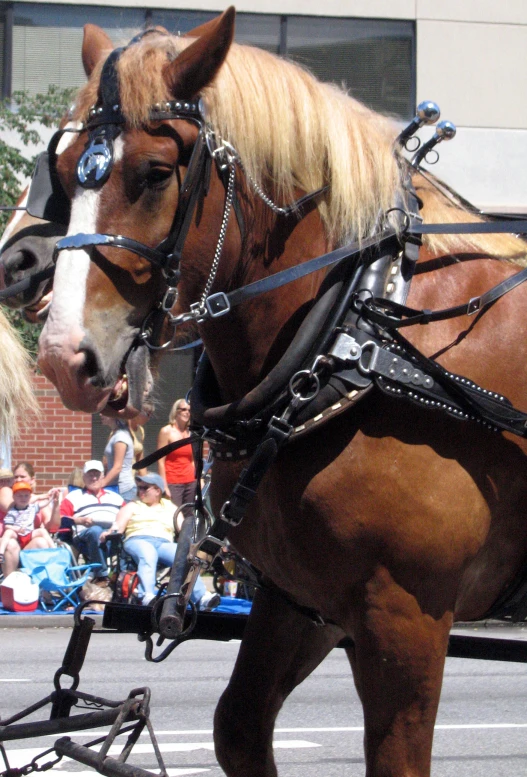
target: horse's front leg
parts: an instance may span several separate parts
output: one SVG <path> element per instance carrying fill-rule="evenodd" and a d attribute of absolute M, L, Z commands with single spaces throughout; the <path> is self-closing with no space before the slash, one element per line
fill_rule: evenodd
<path fill-rule="evenodd" d="M 395 582 L 385 568 L 379 568 L 367 586 L 365 611 L 358 625 L 353 629 L 354 647 L 347 651 L 352 667 L 356 686 L 363 705 L 365 724 L 366 777 L 427 777 L 430 772 L 432 741 L 452 617 L 446 608 L 438 608 L 434 614 L 423 612 L 416 599 Z"/>
<path fill-rule="evenodd" d="M 228 777 L 274 777 L 277 773 L 273 752 L 273 733 L 276 716 L 289 693 L 313 671 L 344 635 L 339 628 L 331 626 L 317 626 L 293 608 L 278 594 L 268 591 L 258 591 L 255 598 L 231 679 L 219 702 L 215 715 L 214 736 L 217 759 Z"/>

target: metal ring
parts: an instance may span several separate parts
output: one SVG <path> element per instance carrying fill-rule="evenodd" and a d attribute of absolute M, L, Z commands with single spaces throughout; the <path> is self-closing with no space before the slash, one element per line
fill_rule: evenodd
<path fill-rule="evenodd" d="M 403 224 L 401 231 L 404 233 L 409 229 L 410 225 L 410 217 L 408 213 L 404 209 L 397 207 L 392 207 L 385 212 L 385 215 L 387 218 L 390 213 L 395 212 L 401 213 L 404 219 Z"/>
<path fill-rule="evenodd" d="M 320 382 L 316 373 L 315 373 L 308 369 L 299 371 L 292 376 L 289 382 L 289 389 L 293 398 L 299 401 L 304 402 L 310 401 L 316 397 L 320 390 Z M 294 381 L 301 379 L 302 375 L 308 377 L 314 381 L 315 387 L 313 391 L 309 394 L 303 395 L 294 389 Z"/>
<path fill-rule="evenodd" d="M 404 144 L 404 148 L 410 153 L 414 153 L 418 150 L 421 145 L 421 139 L 415 135 L 408 138 Z M 413 148 L 412 146 L 413 143 Z"/>
<path fill-rule="evenodd" d="M 367 367 L 363 364 L 362 359 L 363 355 L 368 352 L 372 353 L 373 348 L 377 347 L 377 343 L 373 341 L 366 341 L 362 346 L 362 352 L 360 357 L 358 361 L 358 365 L 361 372 L 368 375 L 371 371 L 369 366 Z"/>
<path fill-rule="evenodd" d="M 439 154 L 437 150 L 435 149 L 430 149 L 430 151 L 426 154 L 425 155 L 424 160 L 420 160 L 425 162 L 429 165 L 436 165 L 439 160 Z"/>
<path fill-rule="evenodd" d="M 76 690 L 79 684 L 80 679 L 79 674 L 72 675 L 67 672 L 61 667 L 56 671 L 53 682 L 54 682 L 54 686 L 57 691 L 63 690 L 67 690 L 72 691 Z M 69 689 L 62 689 L 59 680 L 62 675 L 70 676 L 73 680 L 73 682 Z"/>

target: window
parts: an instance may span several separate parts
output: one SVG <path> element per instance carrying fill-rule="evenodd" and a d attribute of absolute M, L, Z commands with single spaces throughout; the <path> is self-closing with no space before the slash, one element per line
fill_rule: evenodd
<path fill-rule="evenodd" d="M 289 16 L 287 20 L 287 56 L 306 66 L 321 80 L 334 82 L 347 88 L 351 94 L 375 110 L 405 119 L 413 117 L 415 101 L 413 72 L 414 52 L 414 26 L 412 22 L 396 22 L 380 20 L 347 19 Z"/>
<path fill-rule="evenodd" d="M 355 96 L 374 109 L 405 119 L 412 117 L 415 103 L 415 28 L 413 22 L 341 18 L 284 16 L 249 13 L 239 13 L 236 20 L 236 40 L 264 48 L 275 53 L 281 52 L 307 66 L 321 79 L 342 84 Z M 162 25 L 172 32 L 184 33 L 216 16 L 214 12 L 91 6 L 75 6 L 32 3 L 14 3 L 12 91 L 26 89 L 31 93 L 44 92 L 51 83 L 64 87 L 81 86 L 85 80 L 80 56 L 82 29 L 86 19 L 104 28 L 116 44 L 126 42 L 145 25 Z M 0 56 L 7 51 L 4 16 L 0 4 Z"/>
<path fill-rule="evenodd" d="M 91 7 L 88 12 L 87 7 L 75 6 L 28 4 L 16 3 L 14 11 L 13 43 L 12 91 L 27 90 L 32 94 L 46 92 L 49 85 L 54 84 L 64 88 L 82 85 L 86 80 L 81 60 L 81 49 L 83 37 L 83 27 L 89 15 L 89 21 L 103 27 L 116 44 L 128 41 L 144 23 L 144 11 L 140 9 L 109 8 Z"/>

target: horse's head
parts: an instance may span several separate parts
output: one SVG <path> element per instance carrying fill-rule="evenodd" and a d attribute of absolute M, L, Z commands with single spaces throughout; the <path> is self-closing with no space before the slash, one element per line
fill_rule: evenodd
<path fill-rule="evenodd" d="M 0 241 L 0 289 L 3 290 L 40 271 L 51 267 L 54 248 L 58 239 L 65 234 L 67 228 L 30 216 L 25 210 L 15 212 L 8 223 Z M 48 303 L 52 279 L 48 278 L 31 284 L 27 289 L 5 300 L 5 304 L 12 308 L 24 308 L 28 319 L 36 321 Z M 21 208 L 25 208 L 29 187 L 23 193 L 17 204 Z"/>
<path fill-rule="evenodd" d="M 44 320 L 51 299 L 52 277 L 40 279 L 40 275 L 53 266 L 54 251 L 57 240 L 66 234 L 69 217 L 70 205 L 54 175 L 54 170 L 49 168 L 49 163 L 72 142 L 79 125 L 66 115 L 59 124 L 59 131 L 53 136 L 47 151 L 40 156 L 33 179 L 23 192 L 17 204 L 18 209 L 10 219 L 0 240 L 0 288 L 5 289 L 33 275 L 31 283 L 25 290 L 4 300 L 6 305 L 13 308 L 24 308 L 25 317 L 30 321 L 35 322 Z M 112 46 L 105 36 L 100 39 L 97 28 L 87 25 L 87 34 L 96 37 L 111 50 Z M 90 74 L 94 65 L 87 51 L 83 61 L 86 74 Z"/>
<path fill-rule="evenodd" d="M 120 400 L 139 410 L 148 381 L 148 352 L 144 338 L 161 325 L 164 313 L 160 306 L 173 307 L 165 298 L 166 290 L 178 284 L 180 252 L 194 243 L 193 257 L 202 249 L 210 262 L 221 224 L 221 208 L 207 205 L 217 196 L 225 197 L 225 190 L 216 171 L 210 177 L 210 195 L 203 197 L 208 156 L 205 138 L 205 125 L 199 94 L 214 78 L 224 60 L 233 38 L 234 12 L 232 8 L 213 22 L 198 29 L 199 38 L 183 40 L 159 31 L 148 31 L 126 47 L 106 55 L 110 42 L 99 29 L 90 27 L 85 34 L 82 60 L 92 68 L 91 79 L 77 102 L 77 118 L 84 122 L 84 128 L 57 158 L 56 171 L 72 205 L 68 236 L 59 245 L 52 304 L 41 338 L 39 362 L 44 373 L 56 384 L 67 407 L 94 412 Z M 199 266 L 185 272 L 186 283 L 178 288 L 180 309 L 186 309 L 203 287 Z M 210 231 L 196 228 L 196 222 L 206 223 L 210 217 Z"/>

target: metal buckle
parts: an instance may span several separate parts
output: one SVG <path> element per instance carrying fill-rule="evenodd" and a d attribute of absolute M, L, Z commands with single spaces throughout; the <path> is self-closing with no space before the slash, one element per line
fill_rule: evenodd
<path fill-rule="evenodd" d="M 470 299 L 467 305 L 466 315 L 473 315 L 481 310 L 481 297 L 475 297 Z"/>
<path fill-rule="evenodd" d="M 205 300 L 205 306 L 209 314 L 213 318 L 218 318 L 228 313 L 231 309 L 230 303 L 227 296 L 224 292 L 219 292 L 209 296 Z"/>
<path fill-rule="evenodd" d="M 164 295 L 163 299 L 161 303 L 161 310 L 165 312 L 169 311 L 173 308 L 176 303 L 178 299 L 178 291 L 176 287 L 169 286 L 166 291 Z"/>

